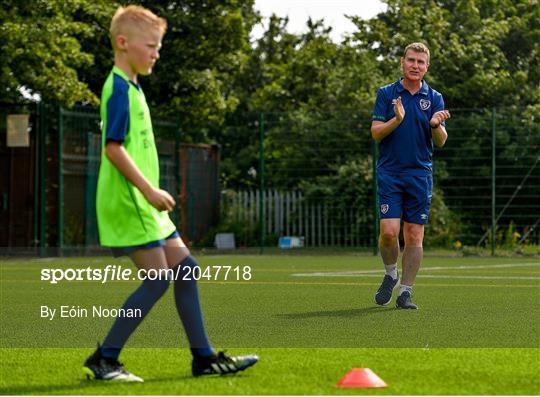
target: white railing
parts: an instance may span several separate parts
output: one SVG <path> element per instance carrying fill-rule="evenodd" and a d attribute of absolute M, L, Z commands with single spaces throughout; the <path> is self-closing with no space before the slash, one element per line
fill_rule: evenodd
<path fill-rule="evenodd" d="M 305 246 L 368 246 L 372 244 L 371 223 L 366 211 L 350 208 L 339 211 L 323 200 L 307 200 L 300 191 L 281 191 L 274 189 L 264 190 L 263 205 L 265 217 L 264 221 L 265 235 L 304 237 Z M 253 190 L 245 190 L 241 191 L 226 191 L 222 193 L 222 221 L 235 222 L 245 225 L 247 229 L 260 232 L 260 192 Z"/>

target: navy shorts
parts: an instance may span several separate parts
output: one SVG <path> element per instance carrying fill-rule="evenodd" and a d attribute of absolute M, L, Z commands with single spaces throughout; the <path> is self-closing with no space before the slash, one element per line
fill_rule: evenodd
<path fill-rule="evenodd" d="M 380 219 L 397 218 L 401 218 L 408 223 L 421 224 L 423 225 L 428 223 L 432 194 L 433 181 L 431 175 L 423 176 L 397 175 L 391 175 L 378 173 L 377 178 L 380 209 Z"/>
<path fill-rule="evenodd" d="M 111 247 L 111 250 L 114 257 L 128 256 L 135 251 L 141 249 L 148 249 L 157 247 L 161 247 L 165 245 L 165 240 L 180 237 L 179 233 L 175 230 L 173 233 L 164 239 L 149 242 L 145 244 L 133 246 L 121 247 Z"/>

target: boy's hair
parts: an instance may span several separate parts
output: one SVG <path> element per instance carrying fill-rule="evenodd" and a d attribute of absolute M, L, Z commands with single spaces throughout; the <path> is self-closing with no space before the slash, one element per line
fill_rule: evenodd
<path fill-rule="evenodd" d="M 143 29 L 151 28 L 160 29 L 164 35 L 167 28 L 167 23 L 165 19 L 157 16 L 151 11 L 141 6 L 133 5 L 126 6 L 120 6 L 115 13 L 111 21 L 110 30 L 110 37 L 113 49 L 116 49 L 116 37 L 121 34 L 126 34 L 126 30 L 132 27 Z"/>
<path fill-rule="evenodd" d="M 420 53 L 426 53 L 427 55 L 427 62 L 429 65 L 430 59 L 430 52 L 427 46 L 424 44 L 420 42 L 417 42 L 407 45 L 404 51 L 403 56 L 404 58 L 406 55 L 408 50 L 411 50 Z"/>

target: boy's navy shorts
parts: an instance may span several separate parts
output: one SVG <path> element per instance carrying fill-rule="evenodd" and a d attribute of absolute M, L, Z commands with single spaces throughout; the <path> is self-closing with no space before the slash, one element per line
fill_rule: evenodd
<path fill-rule="evenodd" d="M 405 222 L 424 225 L 428 223 L 433 187 L 432 175 L 423 176 L 401 175 L 392 175 L 381 173 L 377 174 L 379 202 L 380 206 L 379 210 L 381 219 L 395 218 L 402 218 Z"/>
<path fill-rule="evenodd" d="M 180 237 L 179 233 L 175 230 L 173 233 L 164 239 L 153 241 L 145 244 L 133 246 L 121 247 L 111 247 L 111 250 L 114 257 L 128 256 L 135 251 L 139 249 L 146 249 L 158 247 L 165 246 L 165 240 Z"/>

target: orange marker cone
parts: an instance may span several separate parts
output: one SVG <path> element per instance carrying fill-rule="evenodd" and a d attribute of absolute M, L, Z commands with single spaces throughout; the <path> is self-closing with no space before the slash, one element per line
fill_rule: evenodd
<path fill-rule="evenodd" d="M 380 378 L 369 368 L 354 368 L 348 373 L 338 382 L 336 386 L 340 387 L 359 388 L 382 388 L 387 387 L 387 384 Z"/>

